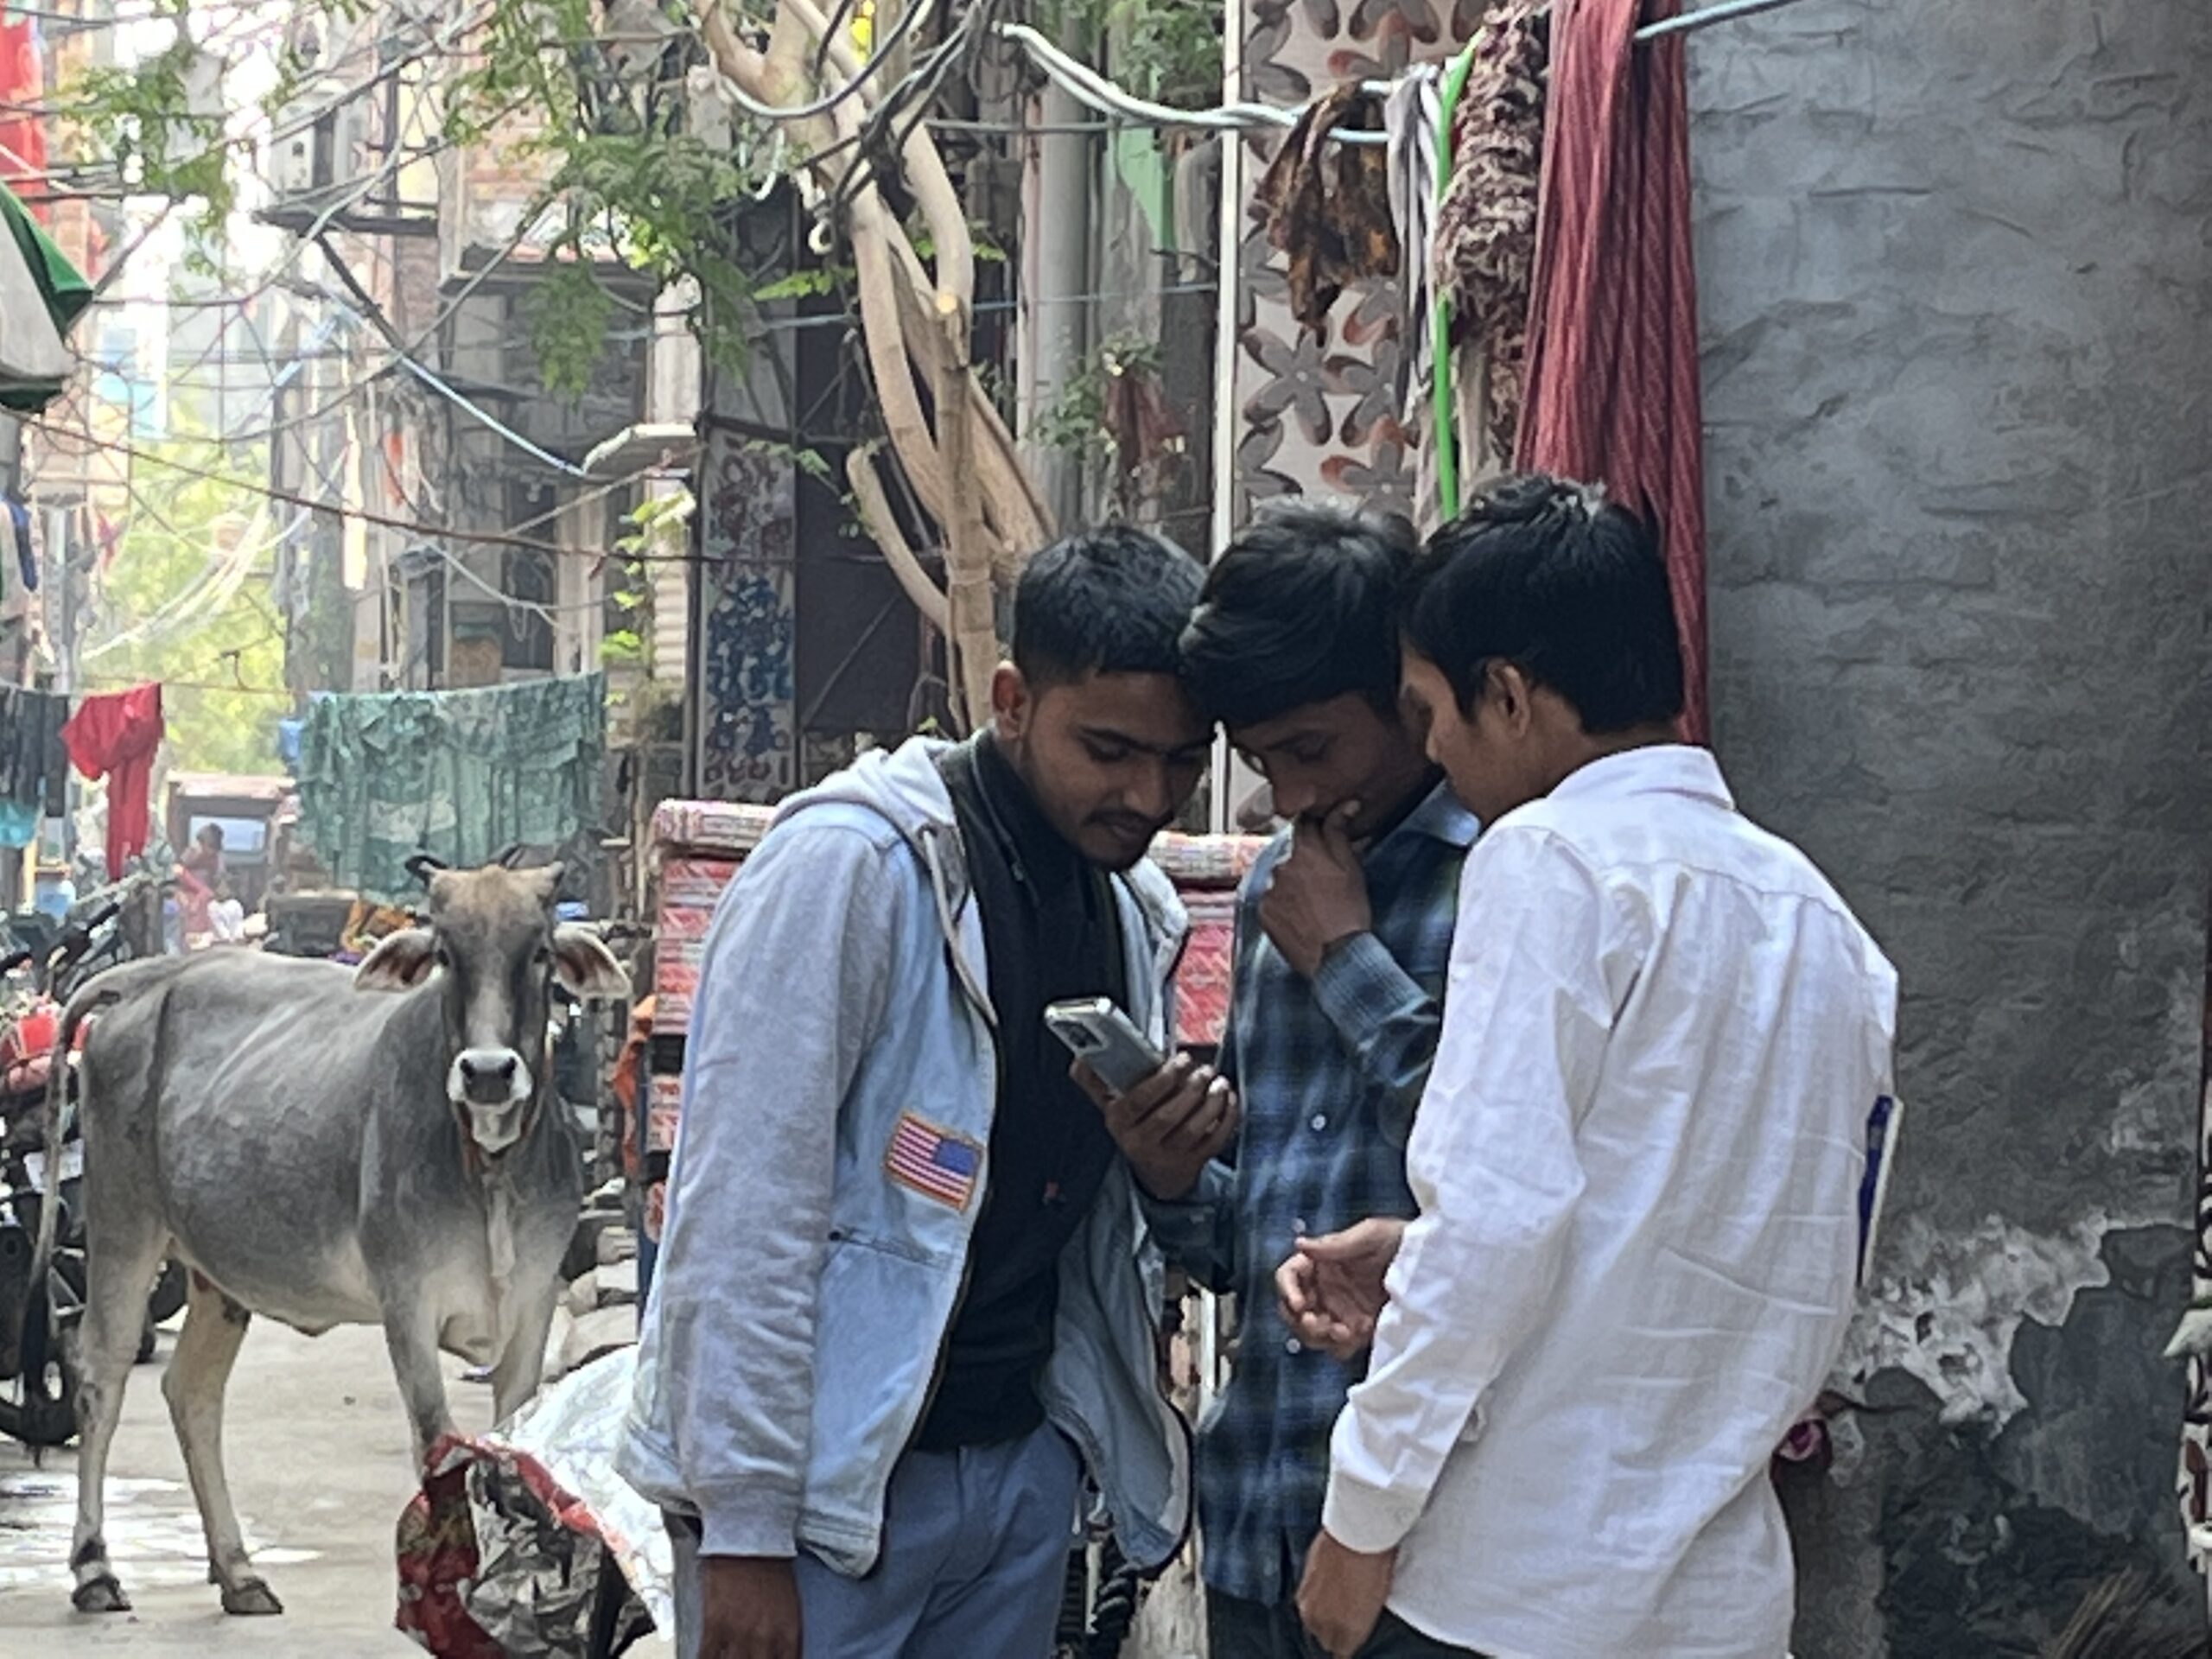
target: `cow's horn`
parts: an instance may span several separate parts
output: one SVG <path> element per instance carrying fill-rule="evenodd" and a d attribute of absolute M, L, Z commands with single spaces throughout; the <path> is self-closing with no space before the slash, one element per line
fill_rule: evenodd
<path fill-rule="evenodd" d="M 445 861 L 426 852 L 420 852 L 408 857 L 404 861 L 404 867 L 411 876 L 426 889 L 429 887 L 433 876 L 451 868 Z"/>

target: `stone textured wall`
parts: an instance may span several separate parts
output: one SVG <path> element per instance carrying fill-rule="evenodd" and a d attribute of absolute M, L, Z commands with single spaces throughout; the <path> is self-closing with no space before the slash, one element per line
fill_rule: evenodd
<path fill-rule="evenodd" d="M 2041 1635 L 2102 1572 L 2134 1561 L 2182 1574 L 2173 1490 L 2182 1377 L 2158 1353 L 2188 1293 L 2212 807 L 2207 753 L 2212 429 L 2212 7 L 2170 0 L 2018 0 L 2004 6 L 1804 2 L 1699 34 L 1691 47 L 1707 402 L 1716 740 L 1748 810 L 1805 844 L 1879 932 L 1904 976 L 1900 1090 L 1910 1111 L 1875 1300 L 1852 1351 L 1876 1413 L 1845 1425 L 1832 1475 L 1792 1492 L 1805 1580 L 1799 1659 L 1983 1655 Z"/>

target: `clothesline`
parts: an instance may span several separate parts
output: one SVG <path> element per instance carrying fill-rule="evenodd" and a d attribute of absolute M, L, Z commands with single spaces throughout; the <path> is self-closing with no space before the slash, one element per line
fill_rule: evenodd
<path fill-rule="evenodd" d="M 1000 37 L 1021 47 L 1046 74 L 1081 103 L 1098 112 L 1143 125 L 1236 131 L 1295 126 L 1304 111 L 1249 102 L 1230 103 L 1207 109 L 1181 109 L 1140 98 L 1058 48 L 1035 29 L 1023 24 L 1002 22 L 995 26 Z M 1645 43 L 1795 4 L 1797 0 L 1722 0 L 1716 3 L 1648 24 L 1636 31 L 1635 41 Z M 1385 134 L 1371 130 L 1333 129 L 1327 136 L 1339 143 L 1380 146 L 1387 142 Z M 1388 81 L 1363 82 L 1363 90 L 1381 96 L 1391 92 L 1394 83 Z"/>

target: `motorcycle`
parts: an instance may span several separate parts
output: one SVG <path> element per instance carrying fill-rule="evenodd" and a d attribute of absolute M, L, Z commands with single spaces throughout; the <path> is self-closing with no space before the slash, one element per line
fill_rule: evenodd
<path fill-rule="evenodd" d="M 0 978 L 34 967 L 30 982 L 0 1015 L 0 1432 L 35 1446 L 60 1446 L 74 1434 L 78 1378 L 67 1336 L 81 1317 L 86 1287 L 80 1196 L 84 1149 L 73 1125 L 58 1149 L 44 1145 L 44 1108 L 48 1080 L 55 1064 L 73 1068 L 77 1056 L 55 1054 L 61 1009 L 86 981 L 127 958 L 129 947 L 116 923 L 135 894 L 128 888 L 118 896 L 93 895 L 66 925 L 36 915 L 11 918 L 9 930 L 26 943 L 0 958 Z M 139 1357 L 143 1363 L 154 1355 L 154 1327 L 183 1306 L 187 1282 L 181 1265 L 165 1262 L 150 1293 Z M 55 1253 L 44 1286 L 33 1285 L 32 1263 L 42 1205 L 60 1204 Z"/>

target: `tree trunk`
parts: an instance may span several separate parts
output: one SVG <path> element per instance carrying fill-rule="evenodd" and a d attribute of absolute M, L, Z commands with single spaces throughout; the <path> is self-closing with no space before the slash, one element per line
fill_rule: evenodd
<path fill-rule="evenodd" d="M 892 453 L 943 537 L 947 583 L 939 596 L 900 532 L 868 459 L 851 471 L 862 522 L 925 617 L 947 631 L 956 703 L 970 727 L 988 716 L 989 681 L 996 663 L 995 594 L 1052 534 L 1052 517 L 1020 461 L 1011 433 L 984 391 L 969 359 L 976 258 L 965 208 L 928 130 L 915 124 L 900 150 L 901 172 L 931 234 L 934 264 L 927 266 L 872 181 L 860 180 L 851 194 L 849 232 L 858 277 L 863 346 Z M 815 0 L 779 0 L 765 53 L 747 44 L 719 9 L 705 13 L 702 33 L 718 70 L 759 102 L 779 108 L 805 103 L 850 84 L 861 71 L 849 39 L 833 35 Z M 875 80 L 829 114 L 790 124 L 820 190 L 834 194 L 864 162 L 854 148 L 834 149 L 859 132 L 884 83 Z M 810 73 L 817 46 L 827 40 L 827 72 L 818 86 Z"/>

